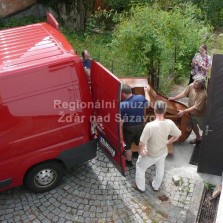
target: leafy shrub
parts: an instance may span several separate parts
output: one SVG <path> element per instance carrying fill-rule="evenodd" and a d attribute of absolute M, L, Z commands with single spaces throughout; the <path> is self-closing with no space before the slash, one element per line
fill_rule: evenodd
<path fill-rule="evenodd" d="M 1 19 L 0 25 L 0 29 L 4 29 L 9 28 L 20 26 L 27 25 L 40 22 L 45 21 L 46 21 L 46 18 L 38 18 L 34 16 L 25 16 L 27 17 L 18 18 L 20 19 L 16 18 L 12 17 L 13 18 L 4 19 L 6 20 Z"/>
<path fill-rule="evenodd" d="M 78 55 L 81 56 L 81 52 L 86 49 L 90 52 L 92 58 L 104 65 L 109 70 L 113 71 L 111 53 L 111 49 L 110 45 L 112 38 L 111 33 L 107 32 L 103 34 L 87 33 L 78 34 L 70 30 L 61 28 L 63 33 L 76 51 L 77 51 Z"/>
<path fill-rule="evenodd" d="M 200 44 L 204 42 L 208 44 L 210 39 L 210 34 L 212 31 L 212 27 L 205 22 L 201 22 L 198 18 L 205 17 L 201 10 L 191 4 L 184 4 L 179 6 L 175 6 L 171 11 L 164 11 L 156 4 L 152 6 L 139 5 L 132 8 L 128 17 L 123 17 L 121 22 L 117 27 L 114 33 L 114 37 L 111 45 L 115 64 L 117 63 L 125 65 L 117 71 L 118 74 L 122 74 L 138 76 L 148 75 L 149 78 L 155 78 L 156 84 L 160 84 L 164 87 L 173 80 L 179 82 L 189 75 L 190 63 L 193 56 L 199 47 Z"/>
<path fill-rule="evenodd" d="M 108 10 L 104 9 L 104 10 L 99 9 L 93 13 L 88 20 L 86 30 L 86 32 L 91 33 L 94 31 L 98 30 L 99 34 L 101 32 L 110 31 L 112 30 L 115 24 L 115 19 L 117 14 L 118 13 L 113 10 Z"/>
<path fill-rule="evenodd" d="M 197 5 L 197 6 L 201 8 L 201 10 L 207 14 L 207 17 L 208 19 L 215 28 L 222 27 L 223 25 L 223 1 L 221 0 L 191 0 L 191 2 L 192 2 Z"/>

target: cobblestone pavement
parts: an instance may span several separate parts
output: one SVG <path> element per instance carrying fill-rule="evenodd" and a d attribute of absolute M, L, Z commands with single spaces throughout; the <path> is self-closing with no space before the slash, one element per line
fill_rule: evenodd
<path fill-rule="evenodd" d="M 151 167 L 146 174 L 146 181 L 147 185 L 146 192 L 142 194 L 134 190 L 131 186 L 135 176 L 135 167 L 127 168 L 126 177 L 123 177 L 109 161 L 105 155 L 99 151 L 96 158 L 86 163 L 65 172 L 62 184 L 58 187 L 50 192 L 39 194 L 31 193 L 23 187 L 20 187 L 0 193 L 0 223 L 9 222 L 20 222 L 45 223 L 49 222 L 66 223 L 78 222 L 101 223 L 107 222 L 114 223 L 129 222 L 138 223 L 142 222 L 149 223 L 156 223 L 160 222 L 165 223 L 179 223 L 188 222 L 187 217 L 190 211 L 190 207 L 193 202 L 194 190 L 197 182 L 186 174 L 180 178 L 179 186 L 175 186 L 172 180 L 172 175 L 176 173 L 172 169 L 166 170 L 164 181 L 159 192 L 155 192 L 149 187 L 149 182 L 155 174 L 154 167 Z"/>

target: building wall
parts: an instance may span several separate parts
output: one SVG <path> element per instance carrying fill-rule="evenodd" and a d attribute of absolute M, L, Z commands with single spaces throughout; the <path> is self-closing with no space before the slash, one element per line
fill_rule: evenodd
<path fill-rule="evenodd" d="M 38 0 L 0 0 L 0 17 L 4 17 L 17 12 L 26 8 L 38 2 L 36 1 Z"/>

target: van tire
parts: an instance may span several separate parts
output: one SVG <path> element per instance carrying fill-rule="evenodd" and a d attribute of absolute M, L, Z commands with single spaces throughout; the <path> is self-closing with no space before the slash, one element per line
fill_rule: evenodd
<path fill-rule="evenodd" d="M 58 162 L 52 161 L 48 161 L 50 162 L 45 162 L 37 165 L 30 169 L 25 177 L 24 183 L 28 189 L 32 191 L 37 193 L 49 191 L 58 186 L 63 176 L 63 169 L 62 165 Z"/>

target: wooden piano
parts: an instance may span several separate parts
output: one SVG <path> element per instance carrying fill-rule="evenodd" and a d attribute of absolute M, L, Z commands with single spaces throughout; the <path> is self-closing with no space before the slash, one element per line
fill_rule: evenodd
<path fill-rule="evenodd" d="M 181 137 L 178 140 L 178 142 L 182 142 L 186 140 L 189 136 L 192 130 L 192 127 L 190 115 L 186 113 L 181 117 L 177 116 L 179 110 L 183 110 L 187 108 L 185 105 L 179 102 L 175 101 L 168 101 L 168 99 L 160 94 L 150 85 L 150 90 L 149 94 L 151 99 L 150 106 L 150 107 L 146 109 L 145 114 L 145 118 L 146 122 L 154 121 L 155 117 L 154 112 L 154 108 L 153 106 L 156 100 L 162 100 L 166 102 L 167 102 L 167 110 L 165 116 L 165 118 L 173 120 L 174 122 L 178 127 L 181 131 L 182 133 Z M 135 94 L 139 94 L 144 95 L 144 87 L 148 85 L 148 81 L 147 78 L 120 78 L 120 81 L 124 84 L 129 84 L 132 89 L 132 93 Z M 138 147 L 134 144 L 133 143 L 132 148 L 133 152 L 137 152 L 138 151 Z M 169 154 L 173 153 L 173 145 L 169 145 L 168 150 Z"/>

